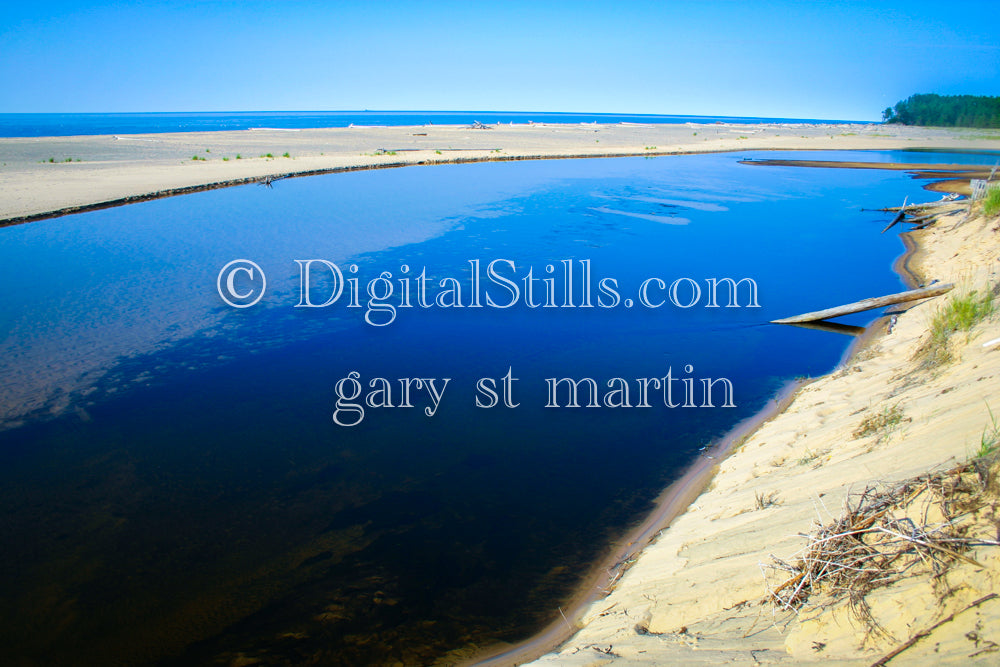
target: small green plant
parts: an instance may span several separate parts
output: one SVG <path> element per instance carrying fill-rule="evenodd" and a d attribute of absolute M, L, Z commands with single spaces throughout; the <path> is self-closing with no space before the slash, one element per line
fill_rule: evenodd
<path fill-rule="evenodd" d="M 194 155 L 193 157 L 192 155 L 192 161 L 197 161 L 201 159 L 198 155 Z"/>
<path fill-rule="evenodd" d="M 49 163 L 54 163 L 55 161 L 56 160 L 52 157 L 51 156 L 48 160 Z"/>
<path fill-rule="evenodd" d="M 888 441 L 889 437 L 895 432 L 904 421 L 909 421 L 909 418 L 904 417 L 904 412 L 898 403 L 892 406 L 884 406 L 880 412 L 866 417 L 852 434 L 856 440 L 871 435 L 877 435 L 877 443 Z"/>
<path fill-rule="evenodd" d="M 272 153 L 266 153 L 266 154 L 261 157 L 269 158 L 273 158 L 274 157 Z"/>
<path fill-rule="evenodd" d="M 985 216 L 991 217 L 999 213 L 1000 213 L 1000 186 L 993 186 L 989 191 L 983 202 L 983 212 Z"/>
<path fill-rule="evenodd" d="M 206 153 L 210 153 L 211 152 L 210 149 L 206 148 L 205 151 Z"/>
<path fill-rule="evenodd" d="M 435 150 L 435 152 L 437 155 L 441 155 L 443 153 L 439 150 Z"/>
<path fill-rule="evenodd" d="M 290 158 L 291 157 L 289 152 L 285 151 L 287 152 L 283 153 L 282 157 L 286 158 Z"/>
<path fill-rule="evenodd" d="M 242 159 L 241 154 L 238 153 L 235 158 L 237 160 L 238 160 Z"/>
<path fill-rule="evenodd" d="M 227 157 L 223 157 L 222 160 L 225 161 L 229 161 L 229 158 Z"/>
<path fill-rule="evenodd" d="M 953 358 L 949 343 L 951 334 L 958 331 L 969 332 L 977 323 L 990 316 L 996 309 L 993 291 L 987 288 L 982 290 L 973 290 L 954 296 L 942 307 L 937 310 L 933 316 L 930 327 L 930 338 L 917 350 L 917 356 L 923 356 L 924 367 L 934 367 L 950 362 Z"/>
<path fill-rule="evenodd" d="M 693 136 L 697 136 L 698 134 L 697 132 L 693 132 Z"/>
<path fill-rule="evenodd" d="M 984 428 L 981 438 L 981 442 L 978 450 L 976 454 L 976 458 L 983 458 L 993 453 L 1000 445 L 1000 424 L 987 403 L 987 407 L 990 418 L 990 425 Z"/>
<path fill-rule="evenodd" d="M 658 148 L 655 146 L 646 146 L 645 145 L 644 150 L 655 150 Z"/>

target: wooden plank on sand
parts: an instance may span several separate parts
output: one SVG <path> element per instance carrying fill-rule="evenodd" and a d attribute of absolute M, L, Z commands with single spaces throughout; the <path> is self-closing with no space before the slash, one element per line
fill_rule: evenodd
<path fill-rule="evenodd" d="M 791 324 L 821 320 L 864 311 L 889 305 L 941 295 L 954 288 L 954 284 L 948 283 L 903 292 L 875 298 L 866 299 L 841 306 L 824 310 L 806 313 L 801 315 L 771 321 L 771 323 L 782 324 Z"/>

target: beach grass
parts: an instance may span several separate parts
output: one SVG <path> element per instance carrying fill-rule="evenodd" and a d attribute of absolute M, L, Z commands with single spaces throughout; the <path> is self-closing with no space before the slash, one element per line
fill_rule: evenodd
<path fill-rule="evenodd" d="M 987 217 L 991 217 L 999 213 L 1000 213 L 1000 187 L 992 187 L 983 202 L 983 212 Z"/>
<path fill-rule="evenodd" d="M 980 446 L 976 453 L 975 458 L 983 458 L 988 456 L 997 450 L 1000 445 L 1000 424 L 988 404 L 987 407 L 990 419 L 990 424 L 982 431 Z"/>
<path fill-rule="evenodd" d="M 979 290 L 971 290 L 953 297 L 942 307 L 937 310 L 933 316 L 930 327 L 930 338 L 917 350 L 917 356 L 923 356 L 925 367 L 933 367 L 948 363 L 954 359 L 948 341 L 952 334 L 959 331 L 968 332 L 979 322 L 990 316 L 996 309 L 994 294 L 992 290 L 986 288 Z"/>
<path fill-rule="evenodd" d="M 905 420 L 903 408 L 897 403 L 891 406 L 885 406 L 878 412 L 865 418 L 852 434 L 854 438 L 858 439 L 872 435 L 877 437 L 876 442 L 880 443 L 886 441 L 899 427 Z"/>

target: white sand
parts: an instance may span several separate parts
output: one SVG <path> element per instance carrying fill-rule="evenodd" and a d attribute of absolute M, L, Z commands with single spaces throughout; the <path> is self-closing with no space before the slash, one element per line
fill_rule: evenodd
<path fill-rule="evenodd" d="M 985 130 L 959 130 L 873 125 L 790 125 L 686 124 L 676 125 L 500 125 L 484 131 L 457 126 L 337 128 L 294 131 L 268 130 L 133 135 L 24 138 L 0 138 L 0 222 L 76 207 L 82 207 L 171 190 L 302 172 L 439 162 L 577 156 L 611 156 L 768 149 L 893 149 L 913 147 L 1000 148 L 1000 132 Z M 395 155 L 376 155 L 377 150 L 398 151 Z"/>

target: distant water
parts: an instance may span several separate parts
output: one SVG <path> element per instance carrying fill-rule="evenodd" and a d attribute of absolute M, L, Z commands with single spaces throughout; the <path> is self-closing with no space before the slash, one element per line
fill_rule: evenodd
<path fill-rule="evenodd" d="M 469 164 L 346 173 L 278 181 L 272 189 L 250 184 L 0 229 L 0 641 L 7 664 L 228 664 L 256 659 L 267 665 L 429 664 L 451 651 L 516 640 L 558 617 L 558 608 L 605 549 L 645 514 L 658 493 L 700 454 L 699 449 L 762 408 L 785 382 L 833 368 L 851 340 L 835 333 L 767 325 L 767 320 L 901 289 L 900 279 L 889 268 L 904 248 L 895 234 L 879 234 L 891 215 L 864 209 L 935 198 L 900 171 L 750 167 L 738 163 L 741 156 L 906 161 L 907 153 L 753 153 Z M 655 390 L 649 407 L 546 408 L 546 378 L 595 378 L 603 400 L 638 405 L 637 379 L 672 374 L 677 404 L 689 379 L 698 407 L 666 407 Z M 350 283 L 340 301 L 327 308 L 301 309 L 296 259 L 324 258 L 358 280 L 360 308 L 348 308 Z M 706 278 L 754 278 L 760 307 L 706 307 L 681 280 L 680 300 L 698 302 L 688 309 L 665 303 L 667 285 L 687 277 L 706 290 Z M 232 309 L 219 298 L 218 271 L 232 259 L 253 259 L 267 273 L 268 285 L 259 305 Z M 451 378 L 433 416 L 427 389 L 412 388 L 412 407 L 380 407 L 389 395 L 370 394 L 372 377 L 390 379 L 392 403 L 402 403 L 400 378 Z M 363 421 L 353 428 L 332 420 L 338 402 L 353 389 L 339 383 L 355 370 L 370 401 Z M 704 406 L 703 378 L 733 382 L 735 408 Z M 364 322 L 368 300 L 409 304 L 385 327 Z M 495 408 L 476 407 L 477 381 L 493 378 L 498 399 Z M 521 296 L 487 278 L 487 263 L 517 282 Z M 511 307 L 473 306 L 476 275 L 493 301 Z M 601 280 L 612 280 L 622 300 L 598 303 Z M 417 278 L 425 271 L 433 305 L 418 305 Z M 505 407 L 502 378 L 510 371 L 517 407 Z M 607 380 L 627 379 L 630 395 L 609 395 Z M 648 297 L 660 308 L 625 301 L 638 300 L 643 281 L 653 282 Z M 460 285 L 462 294 L 433 301 L 445 285 Z M 862 326 L 876 316 L 859 313 L 845 321 Z M 244 274 L 234 284 L 240 293 L 253 285 Z M 584 304 L 585 285 L 593 287 L 591 308 Z M 385 324 L 386 310 L 368 313 Z"/>
<path fill-rule="evenodd" d="M 551 113 L 493 111 L 276 111 L 272 112 L 189 112 L 131 113 L 62 113 L 0 114 L 0 137 L 72 136 L 81 135 L 244 130 L 255 128 L 278 128 L 289 129 L 343 127 L 351 125 L 402 126 L 433 124 L 446 125 L 471 124 L 477 120 L 484 123 L 598 123 L 602 124 L 627 123 L 677 124 L 682 123 L 779 123 L 860 122 L 779 118 L 625 114 Z"/>

